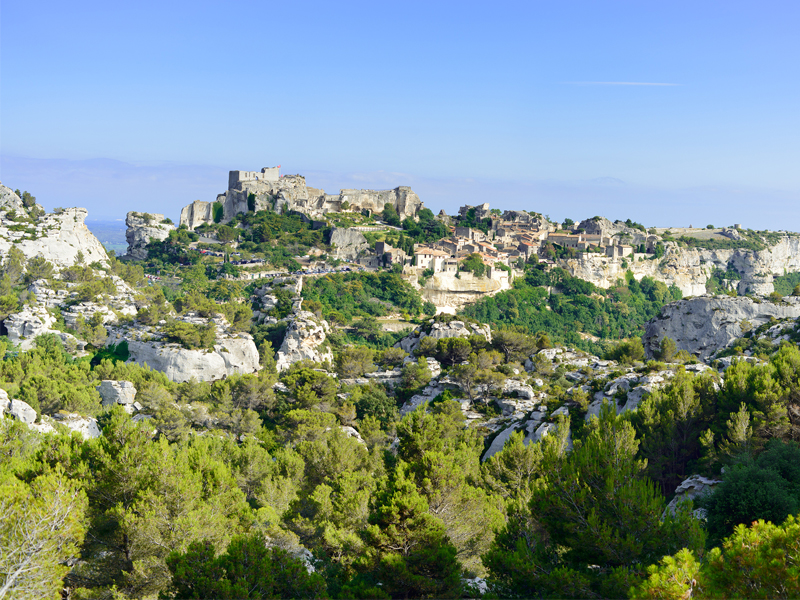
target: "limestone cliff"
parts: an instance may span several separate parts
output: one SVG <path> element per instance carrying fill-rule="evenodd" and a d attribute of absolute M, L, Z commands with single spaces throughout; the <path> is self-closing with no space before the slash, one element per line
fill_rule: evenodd
<path fill-rule="evenodd" d="M 286 175 L 276 181 L 264 180 L 235 181 L 225 193 L 218 195 L 216 201 L 223 205 L 223 222 L 229 222 L 239 213 L 264 210 L 289 210 L 301 212 L 311 217 L 320 217 L 329 212 L 339 212 L 344 202 L 348 203 L 351 210 L 381 212 L 387 203 L 393 205 L 401 219 L 408 217 L 415 218 L 422 206 L 419 196 L 408 187 L 402 186 L 389 190 L 360 190 L 344 189 L 335 195 L 327 194 L 322 190 L 306 186 L 305 177 L 298 175 Z M 213 223 L 213 203 L 196 201 L 182 209 L 180 222 L 192 229 L 204 223 Z"/>
<path fill-rule="evenodd" d="M 29 259 L 38 256 L 42 256 L 58 268 L 70 267 L 75 264 L 79 252 L 82 253 L 85 263 L 99 262 L 103 265 L 108 265 L 108 256 L 102 244 L 90 231 L 84 223 L 88 210 L 81 208 L 57 209 L 53 213 L 45 214 L 42 208 L 36 204 L 35 210 L 27 212 L 20 198 L 9 188 L 0 184 L 0 257 L 6 256 L 13 244 Z"/>
<path fill-rule="evenodd" d="M 659 315 L 647 323 L 643 340 L 646 352 L 651 358 L 657 352 L 662 339 L 668 337 L 674 340 L 679 350 L 684 350 L 699 357 L 704 361 L 742 336 L 748 327 L 755 328 L 773 319 L 800 318 L 800 299 L 787 296 L 781 304 L 744 297 L 717 296 L 692 298 L 674 302 L 663 307 Z"/>
<path fill-rule="evenodd" d="M 369 244 L 364 235 L 355 229 L 333 227 L 329 244 L 334 248 L 333 252 L 333 256 L 340 259 L 355 260 L 360 252 L 369 248 Z"/>
<path fill-rule="evenodd" d="M 146 245 L 151 241 L 160 241 L 169 237 L 169 232 L 175 228 L 172 223 L 164 223 L 165 219 L 164 214 L 155 214 L 132 212 L 128 212 L 126 218 L 126 240 L 128 244 L 127 255 L 137 260 L 146 260 L 148 256 Z"/>
<path fill-rule="evenodd" d="M 660 259 L 652 259 L 652 255 L 635 254 L 624 259 L 613 259 L 604 255 L 583 252 L 576 258 L 557 261 L 572 275 L 587 280 L 602 288 L 612 287 L 617 279 L 623 278 L 627 270 L 632 271 L 637 280 L 649 276 L 668 285 L 675 285 L 687 296 L 706 294 L 706 283 L 715 270 L 736 270 L 741 279 L 728 281 L 729 285 L 741 295 L 750 294 L 765 295 L 773 291 L 773 276 L 800 271 L 800 236 L 785 236 L 779 242 L 760 251 L 742 249 L 728 250 L 713 250 L 680 248 L 674 243 L 667 243 L 665 256 Z"/>
<path fill-rule="evenodd" d="M 438 312 L 448 312 L 453 313 L 466 305 L 474 302 L 487 295 L 492 295 L 511 287 L 508 277 L 489 278 L 485 277 L 474 277 L 472 273 L 461 272 L 457 278 L 455 273 L 438 273 L 426 281 L 421 290 L 422 297 L 426 301 L 432 302 L 436 307 Z"/>

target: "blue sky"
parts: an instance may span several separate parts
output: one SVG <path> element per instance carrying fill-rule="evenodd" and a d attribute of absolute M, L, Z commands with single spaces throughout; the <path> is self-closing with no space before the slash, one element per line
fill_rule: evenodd
<path fill-rule="evenodd" d="M 429 207 L 454 212 L 460 204 L 488 201 L 496 207 L 533 209 L 559 219 L 600 215 L 668 226 L 741 223 L 756 228 L 800 230 L 800 38 L 796 31 L 800 13 L 798 2 L 611 1 L 493 2 L 149 2 L 49 2 L 3 0 L 0 10 L 0 180 L 11 187 L 30 190 L 46 206 L 86 205 L 92 218 L 121 218 L 129 210 L 147 210 L 177 217 L 180 207 L 196 199 L 211 200 L 226 187 L 226 171 L 282 164 L 284 172 L 305 174 L 310 185 L 333 192 L 342 187 L 384 188 L 410 184 Z"/>

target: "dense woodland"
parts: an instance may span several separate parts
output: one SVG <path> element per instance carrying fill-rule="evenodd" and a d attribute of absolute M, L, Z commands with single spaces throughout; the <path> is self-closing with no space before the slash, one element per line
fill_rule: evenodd
<path fill-rule="evenodd" d="M 492 325 L 492 338 L 422 339 L 414 358 L 434 357 L 457 387 L 401 417 L 399 408 L 433 378 L 425 360 L 412 361 L 395 343 L 406 334 L 383 332 L 377 318 L 398 315 L 425 330 L 454 317 L 433 317 L 417 291 L 394 272 L 331 274 L 306 283 L 303 307 L 332 323 L 333 364 L 299 362 L 278 375 L 274 358 L 287 324 L 253 325 L 250 289 L 217 277 L 218 264 L 186 246 L 192 235 L 178 230 L 144 266 L 113 261 L 107 269 L 78 264 L 65 274 L 87 298 L 111 293 L 110 275 L 119 275 L 138 290 L 140 323 L 156 327 L 186 348 L 205 348 L 211 343 L 201 327 L 187 328 L 171 314 L 224 315 L 235 330 L 251 332 L 260 352 L 262 371 L 209 382 L 174 383 L 161 373 L 126 362 L 125 344 L 105 348 L 101 322 L 62 328 L 90 341 L 87 356 L 75 359 L 54 335 L 39 337 L 33 350 L 22 352 L 3 341 L 0 386 L 41 413 L 64 411 L 96 417 L 104 435 L 89 441 L 63 430 L 43 435 L 14 420 L 0 417 L 0 583 L 0 597 L 94 599 L 139 598 L 650 598 L 799 597 L 800 499 L 800 352 L 795 343 L 762 344 L 751 334 L 739 342 L 735 354 L 751 347 L 761 362 L 736 362 L 724 372 L 685 369 L 696 360 L 666 343 L 656 360 L 646 360 L 641 342 L 642 325 L 681 293 L 654 280 L 626 278 L 607 290 L 532 263 L 512 289 L 469 306 L 457 319 Z M 548 417 L 554 428 L 537 443 L 523 444 L 523 431 L 514 434 L 498 454 L 480 461 L 494 435 L 466 424 L 459 398 L 486 417 L 496 415 L 505 380 L 540 381 L 550 413 L 563 406 L 568 414 Z M 617 415 L 614 402 L 605 404 L 597 417 L 585 420 L 591 396 L 617 375 L 671 371 L 675 375 L 632 411 Z M 323 244 L 325 239 L 291 216 L 276 215 L 246 223 L 245 246 L 274 255 L 287 234 L 298 244 Z M 27 263 L 12 251 L 2 265 L 0 306 L 7 316 L 24 304 L 30 279 L 53 278 L 47 265 Z M 615 360 L 614 372 L 587 381 L 588 392 L 567 379 L 567 367 L 539 352 L 562 344 Z M 96 387 L 104 379 L 131 381 L 149 419 L 135 420 L 119 407 L 103 408 Z M 723 480 L 710 497 L 665 510 L 679 483 L 694 473 Z M 394 367 L 402 374 L 398 387 L 342 382 Z M 143 270 L 172 272 L 172 280 L 148 286 Z M 403 234 L 423 238 L 435 226 L 425 221 Z M 287 316 L 292 298 L 281 298 L 272 315 Z M 708 512 L 704 521 L 691 515 L 699 507 Z M 522 367 L 532 357 L 533 371 Z"/>

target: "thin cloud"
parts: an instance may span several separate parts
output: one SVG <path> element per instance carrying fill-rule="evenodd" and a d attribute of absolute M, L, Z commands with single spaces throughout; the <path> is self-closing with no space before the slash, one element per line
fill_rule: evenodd
<path fill-rule="evenodd" d="M 572 85 L 598 85 L 621 86 L 663 86 L 670 87 L 683 85 L 681 84 L 673 83 L 651 82 L 612 82 L 594 81 L 592 82 L 564 82 L 565 84 Z"/>

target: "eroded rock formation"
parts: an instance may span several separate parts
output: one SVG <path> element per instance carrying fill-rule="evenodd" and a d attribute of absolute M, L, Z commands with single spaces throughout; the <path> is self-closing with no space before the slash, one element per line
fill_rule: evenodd
<path fill-rule="evenodd" d="M 646 352 L 651 357 L 657 353 L 662 339 L 668 337 L 674 340 L 679 350 L 684 350 L 706 361 L 716 352 L 727 347 L 751 328 L 755 328 L 774 319 L 800 318 L 800 298 L 787 297 L 781 304 L 745 297 L 716 296 L 692 298 L 679 301 L 664 306 L 659 315 L 647 323 L 643 340 Z"/>
<path fill-rule="evenodd" d="M 333 362 L 333 355 L 330 346 L 325 344 L 326 335 L 329 331 L 329 324 L 323 319 L 318 319 L 312 312 L 297 310 L 294 314 L 291 323 L 287 329 L 283 342 L 277 354 L 276 367 L 279 372 L 287 369 L 293 364 L 302 360 L 309 360 L 320 363 L 326 361 Z"/>
<path fill-rule="evenodd" d="M 20 198 L 9 188 L 0 184 L 0 257 L 4 257 L 13 245 L 29 259 L 40 255 L 59 269 L 76 264 L 80 252 L 86 265 L 97 261 L 103 265 L 108 265 L 108 257 L 104 247 L 90 231 L 84 222 L 89 212 L 83 208 L 56 209 L 53 213 L 45 213 L 41 206 L 37 205 L 29 209 L 25 208 Z"/>
<path fill-rule="evenodd" d="M 151 241 L 160 241 L 169 237 L 169 232 L 175 228 L 173 224 L 164 222 L 165 218 L 163 214 L 156 214 L 132 212 L 128 212 L 126 219 L 126 240 L 128 244 L 127 255 L 137 260 L 146 260 L 148 256 L 146 245 Z"/>

